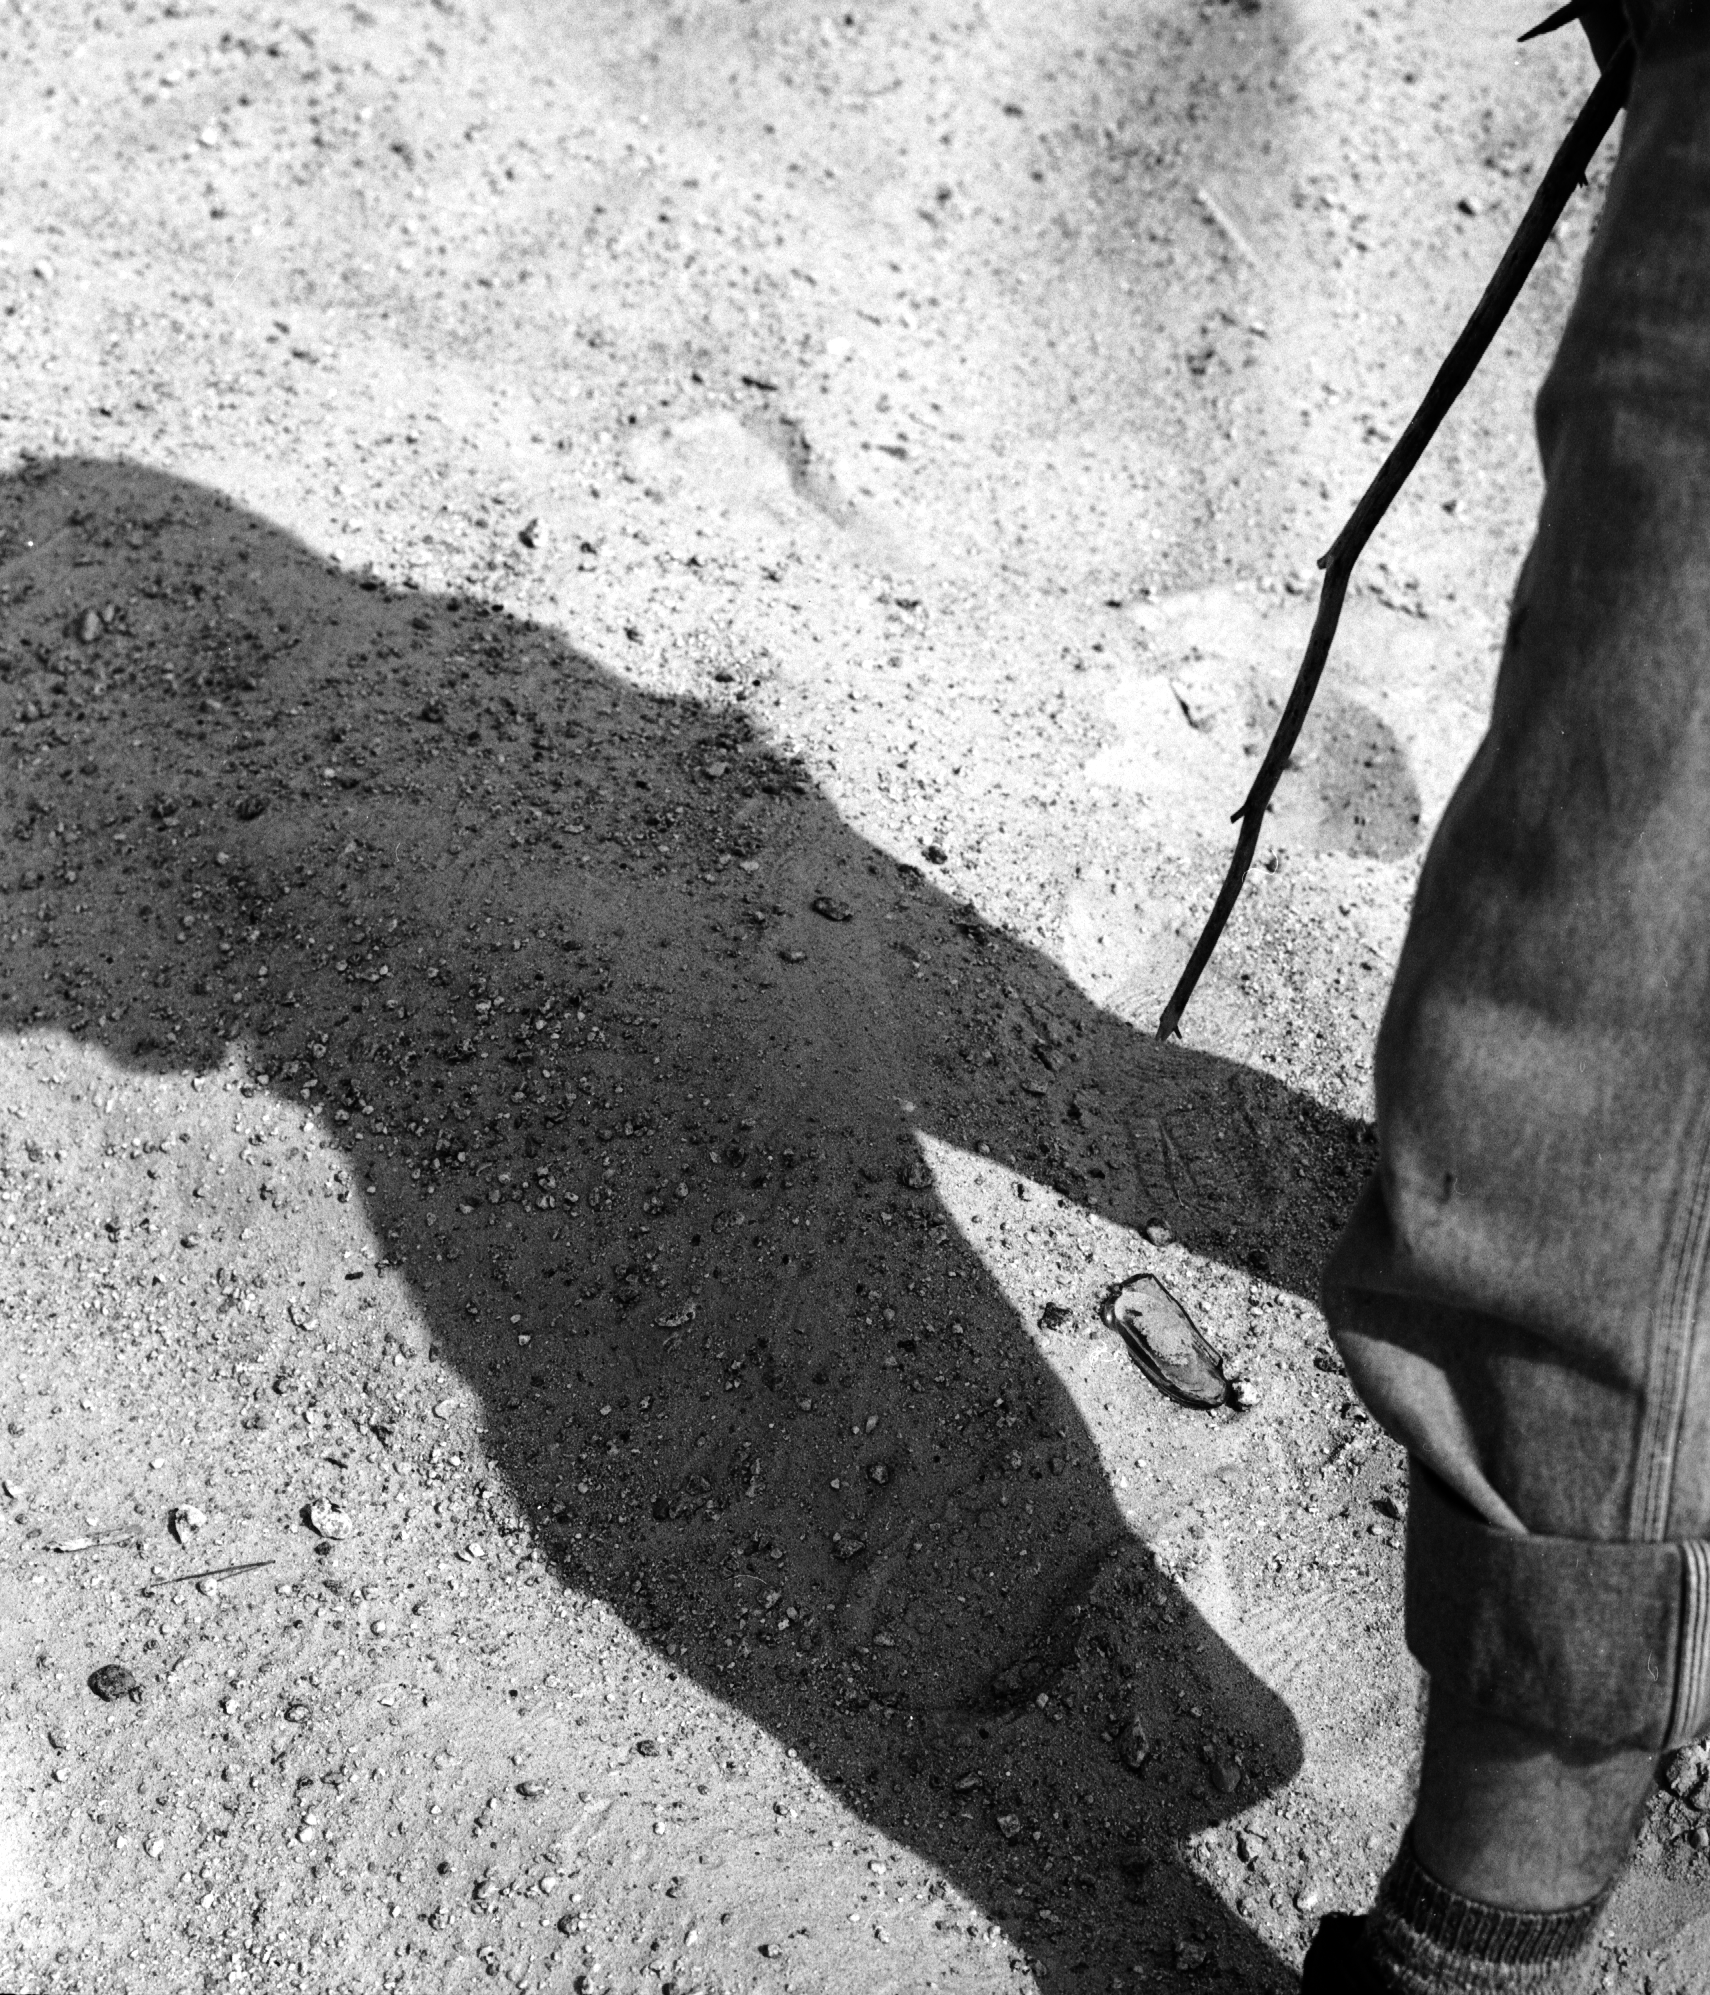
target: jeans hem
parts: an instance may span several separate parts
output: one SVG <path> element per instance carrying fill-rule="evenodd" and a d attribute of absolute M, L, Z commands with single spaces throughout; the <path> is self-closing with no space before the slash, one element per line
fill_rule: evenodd
<path fill-rule="evenodd" d="M 1417 1458 L 1411 1465 L 1405 1600 L 1407 1645 L 1435 1685 L 1506 1722 L 1569 1743 L 1612 1751 L 1632 1747 L 1658 1752 L 1698 1737 L 1710 1728 L 1710 1543 L 1699 1541 L 1640 1543 L 1580 1540 L 1497 1530 L 1478 1518 Z"/>

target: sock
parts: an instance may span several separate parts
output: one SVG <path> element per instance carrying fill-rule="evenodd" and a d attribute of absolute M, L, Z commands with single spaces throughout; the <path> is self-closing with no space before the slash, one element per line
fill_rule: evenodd
<path fill-rule="evenodd" d="M 1586 1904 L 1554 1913 L 1510 1912 L 1461 1896 L 1435 1880 L 1415 1859 L 1409 1834 L 1384 1880 L 1366 1926 L 1367 1948 L 1374 1965 L 1397 1995 L 1579 1995 L 1592 1962 L 1592 1940 L 1614 1885 Z"/>

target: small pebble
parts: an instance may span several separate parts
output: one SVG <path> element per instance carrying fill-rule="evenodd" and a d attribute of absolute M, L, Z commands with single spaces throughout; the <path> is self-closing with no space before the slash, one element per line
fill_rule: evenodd
<path fill-rule="evenodd" d="M 324 1538 L 336 1541 L 349 1537 L 354 1527 L 348 1513 L 336 1505 L 324 1502 L 314 1502 L 309 1505 L 308 1515 L 311 1528 Z"/>
<path fill-rule="evenodd" d="M 1659 1782 L 1680 1800 L 1693 1803 L 1705 1784 L 1710 1768 L 1710 1755 L 1703 1744 L 1678 1749 L 1664 1756 L 1659 1769 Z"/>
<path fill-rule="evenodd" d="M 1123 1728 L 1118 1741 L 1118 1752 L 1123 1762 L 1131 1771 L 1138 1772 L 1143 1768 L 1152 1750 L 1148 1734 L 1138 1718 L 1132 1718 Z"/>
<path fill-rule="evenodd" d="M 128 1669 L 116 1663 L 108 1663 L 97 1668 L 88 1679 L 90 1689 L 103 1701 L 112 1702 L 127 1698 L 140 1703 L 142 1694 L 138 1681 Z"/>

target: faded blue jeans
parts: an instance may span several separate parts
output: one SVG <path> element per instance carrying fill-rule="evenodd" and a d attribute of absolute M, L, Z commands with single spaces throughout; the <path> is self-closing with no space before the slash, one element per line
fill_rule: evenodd
<path fill-rule="evenodd" d="M 1710 6 L 1677 6 L 1645 43 L 1607 204 L 1537 416 L 1547 486 L 1539 528 L 1516 589 L 1489 729 L 1432 842 L 1377 1047 L 1379 1163 L 1325 1274 L 1325 1306 L 1359 1395 L 1413 1459 L 1406 1585 L 1408 1643 L 1436 1685 L 1497 1716 L 1576 1745 L 1661 1748 L 1710 1731 Z"/>

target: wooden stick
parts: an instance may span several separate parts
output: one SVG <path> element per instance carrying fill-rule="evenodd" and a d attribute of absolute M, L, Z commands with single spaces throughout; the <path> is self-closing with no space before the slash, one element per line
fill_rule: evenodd
<path fill-rule="evenodd" d="M 1236 848 L 1213 908 L 1157 1025 L 1161 1041 L 1179 1032 L 1179 1022 L 1239 897 L 1274 790 L 1297 742 L 1333 642 L 1352 571 L 1364 547 L 1487 350 L 1624 101 L 1632 76 L 1634 52 L 1629 40 L 1614 53 L 1550 165 L 1483 294 L 1408 425 L 1318 567 L 1325 572 L 1317 612 L 1302 663 L 1274 735 L 1246 799 L 1231 818 L 1241 826 Z"/>

